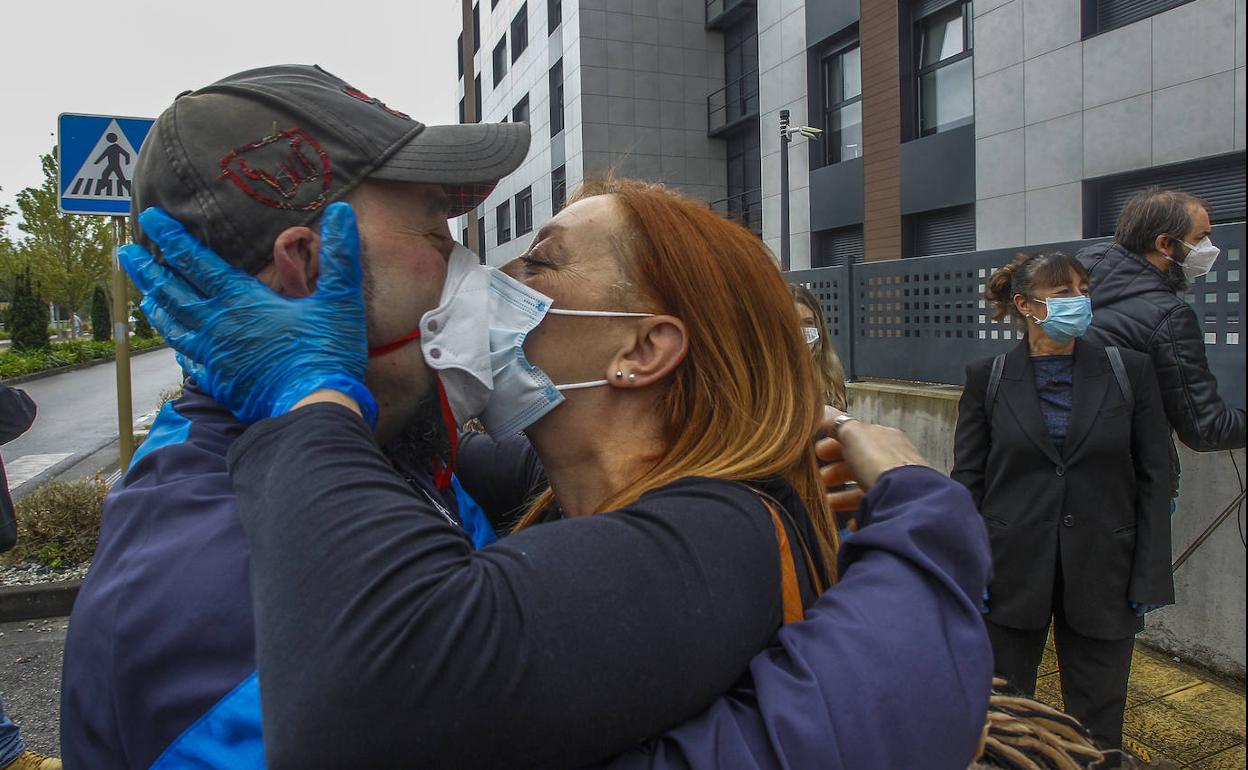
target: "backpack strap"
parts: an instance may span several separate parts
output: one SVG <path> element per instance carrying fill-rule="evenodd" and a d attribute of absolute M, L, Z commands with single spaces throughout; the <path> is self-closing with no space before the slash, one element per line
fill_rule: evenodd
<path fill-rule="evenodd" d="M 1124 400 L 1132 411 L 1134 406 L 1133 388 L 1126 372 L 1124 363 L 1119 348 L 1115 346 L 1107 346 L 1105 350 L 1118 386 Z"/>
<path fill-rule="evenodd" d="M 784 624 L 805 620 L 804 610 L 791 545 L 783 522 L 774 505 L 767 499 L 760 496 L 771 517 L 775 531 L 778 544 L 778 552 L 781 570 L 781 582 Z"/>
<path fill-rule="evenodd" d="M 994 358 L 985 396 L 985 411 L 989 425 L 991 425 L 991 419 L 996 400 L 1005 363 L 1007 354 L 1003 353 L 998 355 Z"/>

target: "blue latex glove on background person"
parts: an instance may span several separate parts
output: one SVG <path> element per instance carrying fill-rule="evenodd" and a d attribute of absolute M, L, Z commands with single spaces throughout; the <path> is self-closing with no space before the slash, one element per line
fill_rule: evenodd
<path fill-rule="evenodd" d="M 141 228 L 159 248 L 166 264 L 161 264 L 144 248 L 134 243 L 119 250 L 120 260 L 144 296 L 141 305 L 151 322 L 180 355 L 180 361 L 204 391 L 246 423 L 282 414 L 316 390 L 339 390 L 355 399 L 369 424 L 376 427 L 377 403 L 363 383 L 368 358 L 358 231 L 351 206 L 337 201 L 326 208 L 321 225 L 320 272 L 315 293 L 305 298 L 287 298 L 230 265 L 188 233 L 183 226 L 161 209 L 151 207 L 138 216 Z"/>

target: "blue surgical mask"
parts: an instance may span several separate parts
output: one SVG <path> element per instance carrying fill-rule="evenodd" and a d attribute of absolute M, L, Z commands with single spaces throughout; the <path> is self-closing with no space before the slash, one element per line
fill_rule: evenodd
<path fill-rule="evenodd" d="M 488 302 L 489 354 L 493 388 L 479 417 L 489 434 L 497 439 L 506 438 L 527 428 L 564 401 L 563 391 L 609 385 L 606 379 L 556 385 L 543 370 L 528 361 L 523 347 L 526 337 L 548 314 L 585 317 L 646 317 L 654 314 L 616 311 L 570 310 L 553 308 L 551 299 L 496 269 L 491 271 Z"/>
<path fill-rule="evenodd" d="M 1032 320 L 1054 341 L 1060 344 L 1066 344 L 1083 335 L 1091 324 L 1092 318 L 1091 299 L 1082 295 L 1074 297 L 1051 298 L 1047 300 L 1036 300 L 1045 304 L 1048 310 L 1047 319 L 1039 320 L 1032 316 Z"/>

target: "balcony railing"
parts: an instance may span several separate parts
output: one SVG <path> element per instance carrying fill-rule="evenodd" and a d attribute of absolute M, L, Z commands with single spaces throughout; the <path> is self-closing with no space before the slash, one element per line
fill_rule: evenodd
<path fill-rule="evenodd" d="M 727 218 L 740 223 L 761 237 L 762 231 L 762 199 L 761 188 L 755 188 L 730 197 L 714 201 L 709 204 L 711 209 Z"/>
<path fill-rule="evenodd" d="M 708 120 L 708 135 L 717 136 L 744 120 L 758 116 L 759 110 L 758 71 L 754 70 L 730 82 L 722 88 L 711 93 L 707 98 Z"/>
<path fill-rule="evenodd" d="M 721 29 L 730 26 L 755 7 L 756 3 L 752 0 L 706 0 L 706 28 L 711 29 Z"/>

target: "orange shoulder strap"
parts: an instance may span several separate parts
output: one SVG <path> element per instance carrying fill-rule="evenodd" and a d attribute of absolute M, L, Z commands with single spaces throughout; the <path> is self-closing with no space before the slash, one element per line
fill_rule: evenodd
<path fill-rule="evenodd" d="M 786 529 L 775 507 L 767 498 L 759 496 L 770 513 L 776 533 L 781 571 L 781 582 L 783 606 L 783 620 L 785 624 L 804 620 L 804 610 L 792 551 Z"/>

